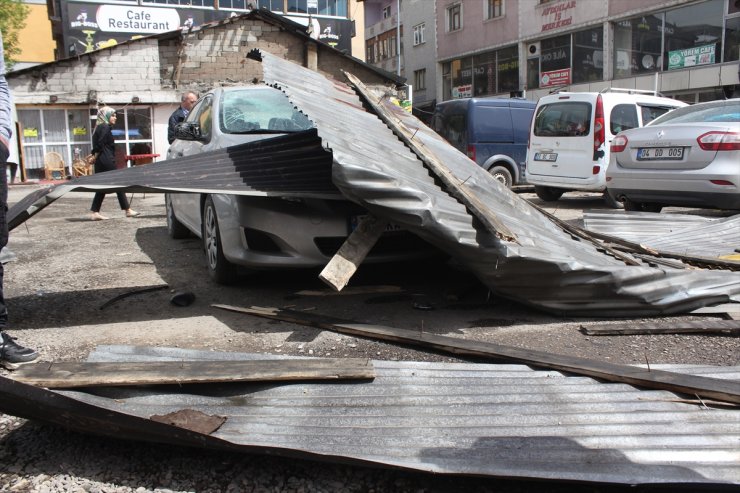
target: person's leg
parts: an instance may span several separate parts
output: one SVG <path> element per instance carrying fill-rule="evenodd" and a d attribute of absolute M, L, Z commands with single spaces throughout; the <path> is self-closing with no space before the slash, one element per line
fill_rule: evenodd
<path fill-rule="evenodd" d="M 21 346 L 14 342 L 13 338 L 4 332 L 8 323 L 8 313 L 4 298 L 3 287 L 3 282 L 4 268 L 0 261 L 0 362 L 19 363 L 31 361 L 37 358 L 38 354 L 32 349 Z M 0 249 L 4 248 L 7 244 L 8 240 L 8 227 L 6 218 L 8 189 L 7 188 L 6 163 L 8 152 L 1 143 L 0 145 Z"/>
<path fill-rule="evenodd" d="M 123 192 L 117 192 L 118 201 L 121 209 L 125 211 L 127 217 L 134 217 L 139 215 L 139 213 L 135 211 L 130 208 L 130 204 L 125 193 Z"/>
<path fill-rule="evenodd" d="M 93 220 L 102 220 L 109 218 L 103 215 L 99 212 L 102 206 L 103 201 L 105 197 L 105 194 L 100 192 L 96 192 L 91 206 L 92 216 L 91 216 Z"/>

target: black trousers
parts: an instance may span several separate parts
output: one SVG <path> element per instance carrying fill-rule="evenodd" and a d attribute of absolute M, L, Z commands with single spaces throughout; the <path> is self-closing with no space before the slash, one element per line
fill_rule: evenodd
<path fill-rule="evenodd" d="M 91 208 L 91 212 L 99 212 L 106 194 L 100 192 L 96 192 L 93 201 Z M 124 192 L 116 192 L 119 204 L 122 210 L 126 210 L 130 208 L 129 202 Z"/>
<path fill-rule="evenodd" d="M 7 245 L 9 234 L 6 216 L 8 207 L 7 203 L 8 195 L 8 188 L 6 171 L 9 152 L 1 142 L 0 144 L 0 250 Z M 8 317 L 7 309 L 4 298 L 3 287 L 3 277 L 4 271 L 2 263 L 0 261 L 0 331 L 7 327 Z"/>

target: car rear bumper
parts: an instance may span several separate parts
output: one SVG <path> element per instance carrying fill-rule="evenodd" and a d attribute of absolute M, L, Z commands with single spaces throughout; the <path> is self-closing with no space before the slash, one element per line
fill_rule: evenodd
<path fill-rule="evenodd" d="M 605 189 L 605 179 L 603 171 L 597 175 L 593 175 L 587 178 L 577 178 L 546 175 L 539 175 L 526 172 L 526 182 L 531 185 L 559 188 L 567 190 L 574 190 L 596 192 L 603 192 Z"/>
<path fill-rule="evenodd" d="M 612 197 L 618 200 L 628 199 L 634 202 L 654 203 L 666 206 L 712 208 L 736 210 L 740 209 L 740 190 L 736 189 L 723 190 L 723 186 L 713 185 L 706 180 L 702 180 L 707 183 L 699 186 L 695 180 L 684 181 L 674 180 L 670 184 L 662 183 L 663 186 L 649 189 L 645 185 L 650 181 L 640 180 L 619 180 L 619 184 L 609 185 L 608 192 Z"/>

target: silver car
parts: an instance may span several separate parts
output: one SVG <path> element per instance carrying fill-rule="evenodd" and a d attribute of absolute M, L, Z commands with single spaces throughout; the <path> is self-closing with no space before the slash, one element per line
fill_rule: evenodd
<path fill-rule="evenodd" d="M 335 198 L 317 198 L 285 194 L 277 196 L 250 196 L 214 193 L 171 193 L 166 195 L 167 223 L 169 235 L 174 238 L 184 238 L 194 234 L 203 240 L 209 274 L 218 283 L 235 282 L 240 271 L 286 268 L 310 268 L 324 266 L 336 252 L 359 220 L 368 211 L 345 199 L 335 189 Z M 272 87 L 255 85 L 214 89 L 203 96 L 192 109 L 186 120 L 177 127 L 175 140 L 168 150 L 168 159 L 182 158 L 311 129 L 313 124 L 306 116 L 295 108 L 281 91 Z M 367 257 L 367 262 L 404 260 L 417 257 L 428 245 L 406 231 L 388 231 L 379 241 Z M 204 177 L 213 166 L 204 158 L 202 168 Z M 275 159 L 265 159 L 265 166 L 274 165 Z M 332 166 L 329 156 L 327 170 Z"/>
<path fill-rule="evenodd" d="M 656 119 L 647 126 L 621 132 L 611 142 L 611 156 L 606 175 L 608 193 L 615 199 L 623 202 L 626 210 L 658 212 L 665 206 L 673 206 L 730 209 L 740 209 L 740 98 L 696 104 L 674 110 Z"/>

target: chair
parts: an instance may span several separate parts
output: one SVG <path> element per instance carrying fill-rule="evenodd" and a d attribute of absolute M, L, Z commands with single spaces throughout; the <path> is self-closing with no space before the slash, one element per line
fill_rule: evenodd
<path fill-rule="evenodd" d="M 74 177 L 93 175 L 93 165 L 87 163 L 82 159 L 76 159 L 72 164 L 72 169 Z"/>
<path fill-rule="evenodd" d="M 65 164 L 60 153 L 56 152 L 47 152 L 44 158 L 45 178 L 48 180 L 61 180 L 67 178 L 67 172 Z"/>

